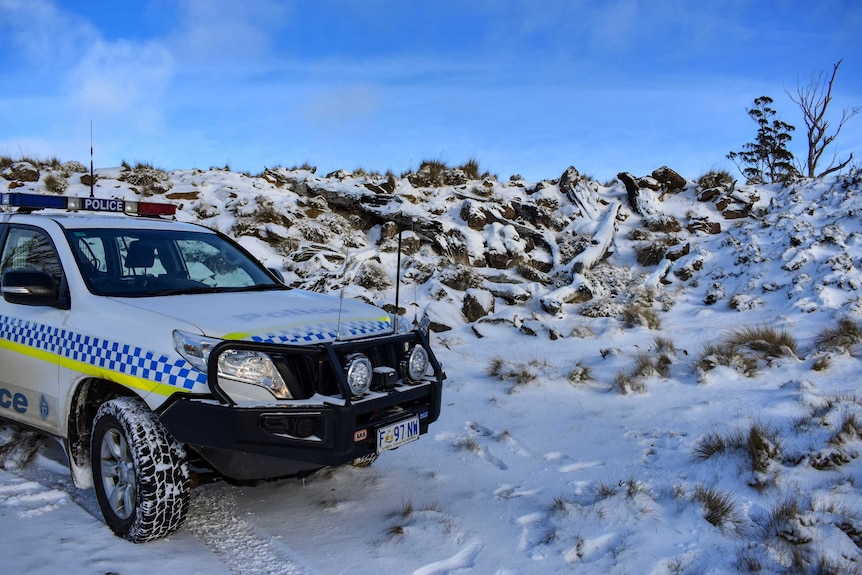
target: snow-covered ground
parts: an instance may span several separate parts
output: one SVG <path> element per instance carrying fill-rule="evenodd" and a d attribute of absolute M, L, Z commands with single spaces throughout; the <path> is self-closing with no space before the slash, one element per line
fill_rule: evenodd
<path fill-rule="evenodd" d="M 634 259 L 646 219 L 629 209 L 622 186 L 592 188 L 602 200 L 578 217 L 559 204 L 556 211 L 570 218 L 562 229 L 594 237 L 590 245 L 603 245 L 602 210 L 618 209 L 610 255 L 582 275 L 594 298 L 550 311 L 542 302 L 565 294 L 565 284 L 520 281 L 526 300 L 511 304 L 496 296 L 494 313 L 469 323 L 461 315 L 461 292 L 436 280 L 446 267 L 421 249 L 404 266 L 416 274 L 431 269 L 428 280 L 408 282 L 400 296 L 452 329 L 432 334 L 432 344 L 447 373 L 441 418 L 421 440 L 384 455 L 371 467 L 324 470 L 310 477 L 239 488 L 220 481 L 195 488 L 187 525 L 166 539 L 137 546 L 115 538 L 101 520 L 93 492 L 74 489 L 57 443 L 5 425 L 0 434 L 0 565 L 3 573 L 54 574 L 248 573 L 345 574 L 411 573 L 416 575 L 569 573 L 672 574 L 749 573 L 862 573 L 862 411 L 860 341 L 824 344 L 824 335 L 842 320 L 861 322 L 862 185 L 858 176 L 781 186 L 738 187 L 752 205 L 749 217 L 724 220 L 712 205 L 697 201 L 694 182 L 682 193 L 648 197 L 650 209 L 686 223 L 706 214 L 723 226 L 719 234 L 680 231 L 675 245 L 689 244 L 688 253 L 670 263 L 641 266 Z M 186 202 L 178 217 L 236 231 L 240 214 L 266 195 L 286 214 L 305 201 L 265 180 L 221 172 L 172 172 L 173 194 L 201 192 Z M 282 266 L 292 282 L 333 287 L 348 265 L 313 256 L 298 267 L 270 243 L 251 233 L 241 241 L 269 264 Z M 447 204 L 440 189 L 402 207 L 402 211 L 427 209 L 445 223 L 489 250 L 501 238 L 516 244 L 523 238 L 490 225 L 471 236 L 457 203 Z M 373 252 L 387 269 L 395 254 L 377 251 L 379 228 L 357 238 L 347 261 L 367 261 Z M 722 358 L 727 338 L 745 328 L 759 335 L 783 334 L 785 347 L 754 338 Z M 393 289 L 352 286 L 349 293 L 384 303 L 392 300 Z M 347 179 L 313 183 L 349 195 L 358 186 Z M 480 289 L 498 289 L 501 271 L 482 270 Z M 106 173 L 98 193 L 109 196 L 125 189 Z M 510 198 L 524 190 L 496 184 L 493 198 Z M 342 230 L 316 243 L 332 246 L 357 232 Z M 269 222 L 267 232 L 289 239 L 291 226 Z M 548 253 L 554 272 L 564 267 L 560 254 Z M 561 193 L 554 181 L 538 194 Z M 66 193 L 82 192 L 76 183 Z"/>

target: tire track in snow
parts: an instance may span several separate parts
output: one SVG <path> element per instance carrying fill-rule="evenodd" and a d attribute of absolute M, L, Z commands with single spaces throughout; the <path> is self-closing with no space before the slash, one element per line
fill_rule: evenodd
<path fill-rule="evenodd" d="M 186 527 L 218 557 L 227 568 L 237 575 L 310 575 L 310 572 L 288 557 L 289 551 L 285 546 L 273 538 L 258 534 L 255 528 L 235 515 L 235 496 L 225 489 L 216 490 L 203 488 L 194 489 Z"/>

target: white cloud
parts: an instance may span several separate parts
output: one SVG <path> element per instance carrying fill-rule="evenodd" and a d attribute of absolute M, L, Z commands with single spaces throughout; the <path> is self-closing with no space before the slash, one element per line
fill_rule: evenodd
<path fill-rule="evenodd" d="M 139 122 L 139 128 L 145 128 L 152 125 L 154 112 L 163 100 L 162 96 L 168 87 L 172 74 L 173 67 L 172 58 L 164 46 L 158 43 L 138 43 L 126 41 L 108 42 L 100 40 L 90 45 L 78 64 L 69 75 L 68 80 L 79 108 L 86 113 L 112 116 L 121 114 L 140 117 L 147 116 L 146 122 Z"/>
<path fill-rule="evenodd" d="M 267 0 L 258 0 L 249 3 L 230 0 L 183 0 L 180 4 L 178 25 L 171 39 L 177 57 L 193 65 L 206 67 L 227 66 L 238 64 L 253 64 L 255 60 L 267 58 L 272 48 L 272 35 L 287 23 L 289 9 L 283 3 Z"/>
<path fill-rule="evenodd" d="M 0 33 L 18 49 L 14 52 L 28 63 L 42 67 L 62 67 L 85 45 L 97 37 L 97 32 L 89 22 L 58 9 L 54 3 L 43 0 L 0 0 Z"/>
<path fill-rule="evenodd" d="M 331 88 L 314 95 L 313 101 L 308 105 L 307 112 L 311 117 L 312 123 L 318 121 L 328 125 L 347 123 L 371 116 L 381 105 L 380 96 L 375 88 L 365 85 Z"/>

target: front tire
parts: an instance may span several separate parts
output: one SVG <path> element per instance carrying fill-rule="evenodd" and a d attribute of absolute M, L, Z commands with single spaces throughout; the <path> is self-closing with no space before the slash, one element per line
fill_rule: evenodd
<path fill-rule="evenodd" d="M 148 406 L 137 397 L 120 397 L 104 403 L 95 415 L 91 446 L 91 463 L 97 500 L 106 523 L 116 535 L 137 543 L 164 537 L 181 526 L 187 514 L 190 494 L 189 472 L 185 448 L 174 440 Z"/>

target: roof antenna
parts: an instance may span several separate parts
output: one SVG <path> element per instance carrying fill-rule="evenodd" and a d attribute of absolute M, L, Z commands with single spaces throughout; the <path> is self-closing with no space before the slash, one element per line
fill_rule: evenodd
<path fill-rule="evenodd" d="M 347 281 L 346 279 L 349 260 L 349 249 L 347 249 L 345 253 L 344 261 L 342 269 L 342 278 L 343 282 L 339 294 L 339 305 L 337 322 L 336 333 L 336 341 L 341 341 L 341 324 L 345 290 L 347 285 Z"/>
<path fill-rule="evenodd" d="M 91 119 L 90 126 L 90 176 L 90 197 L 93 198 L 94 196 L 94 185 L 95 179 L 94 175 L 93 158 L 93 122 Z"/>
<path fill-rule="evenodd" d="M 393 328 L 394 333 L 398 334 L 399 320 L 399 301 L 400 295 L 401 273 L 402 236 L 402 230 L 400 225 L 396 224 L 398 227 L 397 254 L 396 275 L 395 310 L 394 308 Z"/>

